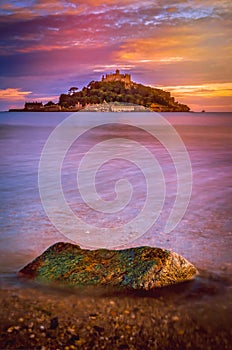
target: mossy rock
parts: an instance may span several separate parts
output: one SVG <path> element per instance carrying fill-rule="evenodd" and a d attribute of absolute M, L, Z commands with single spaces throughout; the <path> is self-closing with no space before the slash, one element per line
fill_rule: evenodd
<path fill-rule="evenodd" d="M 181 256 L 173 252 L 161 248 L 145 247 L 139 247 L 121 250 L 109 250 L 105 249 L 91 250 L 82 249 L 77 245 L 60 242 L 50 247 L 41 255 L 22 269 L 20 270 L 19 275 L 25 277 L 48 283 L 55 283 L 72 286 L 83 286 L 94 285 L 105 286 L 105 285 L 137 290 L 149 290 L 158 287 L 166 286 L 193 279 L 198 274 L 197 270 L 194 266 Z"/>

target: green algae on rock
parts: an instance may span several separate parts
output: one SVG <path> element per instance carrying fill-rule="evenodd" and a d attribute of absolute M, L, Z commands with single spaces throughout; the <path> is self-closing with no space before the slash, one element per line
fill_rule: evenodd
<path fill-rule="evenodd" d="M 68 243 L 59 242 L 50 247 L 41 255 L 18 272 L 20 276 L 30 278 L 47 283 L 57 282 L 55 283 L 71 286 L 87 286 L 91 285 L 123 287 L 124 288 L 138 290 L 149 290 L 158 287 L 166 286 L 193 279 L 198 273 L 197 269 L 189 262 L 181 256 L 173 252 L 160 248 L 146 247 L 139 247 L 121 250 L 109 250 L 105 249 L 91 250 L 81 249 L 79 246 Z"/>

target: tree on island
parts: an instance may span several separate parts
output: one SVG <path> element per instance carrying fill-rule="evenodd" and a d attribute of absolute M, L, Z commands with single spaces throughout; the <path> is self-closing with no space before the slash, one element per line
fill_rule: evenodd
<path fill-rule="evenodd" d="M 78 91 L 78 87 L 72 87 L 68 90 L 68 94 L 71 95 L 72 95 Z"/>
<path fill-rule="evenodd" d="M 52 106 L 56 104 L 52 101 L 50 101 L 43 106 L 47 107 Z"/>

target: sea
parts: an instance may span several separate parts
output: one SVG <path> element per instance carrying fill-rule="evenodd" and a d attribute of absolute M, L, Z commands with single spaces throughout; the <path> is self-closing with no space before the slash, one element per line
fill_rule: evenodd
<path fill-rule="evenodd" d="M 1 283 L 5 284 L 17 276 L 17 272 L 51 245 L 60 241 L 78 244 L 83 248 L 94 249 L 101 247 L 120 249 L 139 246 L 148 246 L 166 248 L 180 254 L 196 266 L 202 275 L 207 276 L 214 275 L 231 283 L 232 275 L 232 113 L 147 113 L 98 113 L 80 112 L 76 113 L 52 112 L 0 112 L 0 269 Z"/>

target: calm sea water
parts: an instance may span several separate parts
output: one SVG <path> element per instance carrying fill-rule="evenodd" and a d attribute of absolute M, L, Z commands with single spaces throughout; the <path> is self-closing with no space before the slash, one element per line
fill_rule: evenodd
<path fill-rule="evenodd" d="M 133 187 L 130 203 L 117 213 L 101 213 L 88 207 L 81 197 L 77 187 L 77 169 L 83 157 L 91 147 L 109 139 L 122 138 L 136 141 L 147 148 L 156 158 L 162 170 L 166 184 L 166 194 L 163 208 L 155 224 L 146 233 L 132 242 L 128 237 L 128 242 L 121 245 L 125 247 L 144 245 L 156 246 L 171 249 L 181 254 L 202 270 L 230 276 L 232 272 L 232 225 L 231 221 L 232 205 L 232 162 L 231 158 L 232 144 L 232 113 L 163 113 L 162 115 L 174 127 L 181 137 L 189 153 L 193 173 L 192 194 L 186 213 L 178 225 L 169 233 L 165 233 L 164 227 L 171 209 L 174 204 L 177 192 L 177 180 L 173 163 L 165 147 L 150 135 L 132 126 L 119 124 L 123 119 L 127 118 L 126 114 L 117 113 L 118 123 L 98 127 L 86 133 L 73 143 L 62 163 L 62 174 L 61 179 L 63 191 L 67 203 L 73 211 L 82 221 L 96 226 L 96 232 L 103 227 L 110 229 L 115 226 L 127 223 L 141 211 L 145 202 L 147 193 L 144 175 L 138 167 L 124 159 L 114 159 L 102 165 L 96 175 L 96 190 L 105 201 L 115 199 L 114 185 L 117 180 L 125 177 Z M 50 245 L 58 241 L 68 241 L 68 238 L 57 229 L 48 218 L 41 203 L 38 185 L 38 168 L 42 150 L 48 137 L 56 126 L 71 114 L 67 113 L 14 113 L 0 112 L 0 155 L 1 159 L 0 178 L 1 197 L 0 250 L 0 273 L 5 274 L 15 272 L 42 252 Z M 138 113 L 141 126 L 146 124 L 154 131 L 154 113 Z M 125 155 L 121 149 L 122 158 L 131 156 L 131 150 L 125 145 Z M 89 119 L 94 114 L 84 113 L 86 124 L 78 127 L 89 126 Z M 54 161 L 58 156 L 58 145 L 53 151 Z M 62 213 L 58 210 L 53 214 L 62 219 Z M 109 145 L 107 150 L 113 154 L 115 147 Z M 67 129 L 64 134 L 60 134 L 61 139 L 69 136 Z M 149 161 L 145 166 L 148 172 L 151 165 Z M 108 113 L 106 115 L 111 122 L 112 114 Z M 101 115 L 94 113 L 96 120 Z M 96 159 L 103 155 L 96 153 Z M 86 176 L 86 189 L 89 181 Z M 70 124 L 70 134 L 73 128 Z"/>

